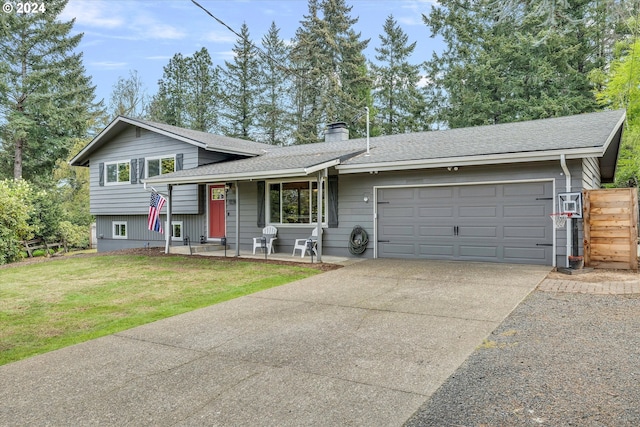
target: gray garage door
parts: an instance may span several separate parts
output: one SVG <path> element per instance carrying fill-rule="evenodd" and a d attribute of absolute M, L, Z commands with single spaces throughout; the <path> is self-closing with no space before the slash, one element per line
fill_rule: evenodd
<path fill-rule="evenodd" d="M 378 257 L 482 261 L 552 265 L 552 222 L 548 216 L 552 211 L 553 186 L 551 182 L 533 182 L 529 183 L 515 183 L 437 187 L 418 187 L 379 189 L 377 197 L 378 239 Z"/>

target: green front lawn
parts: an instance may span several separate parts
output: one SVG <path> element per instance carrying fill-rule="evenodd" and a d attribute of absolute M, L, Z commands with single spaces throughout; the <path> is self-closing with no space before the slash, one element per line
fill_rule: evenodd
<path fill-rule="evenodd" d="M 120 255 L 105 255 L 86 257 L 67 257 L 56 260 L 0 269 L 0 365 L 67 346 L 210 305 L 314 275 L 320 271 L 311 268 L 239 261 L 216 260 L 203 257 Z"/>

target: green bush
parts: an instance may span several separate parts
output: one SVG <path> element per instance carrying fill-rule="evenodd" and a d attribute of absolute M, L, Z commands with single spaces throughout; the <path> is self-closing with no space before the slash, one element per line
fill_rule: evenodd
<path fill-rule="evenodd" d="M 30 218 L 33 212 L 33 206 L 30 202 L 32 193 L 32 187 L 25 181 L 4 180 L 0 182 L 0 265 L 20 259 L 23 248 L 22 241 L 32 239 L 36 230 L 30 223 Z"/>
<path fill-rule="evenodd" d="M 89 245 L 89 235 L 90 231 L 89 227 L 75 225 L 68 221 L 62 221 L 59 223 L 58 230 L 59 236 L 61 240 L 65 241 L 70 248 L 87 248 Z"/>

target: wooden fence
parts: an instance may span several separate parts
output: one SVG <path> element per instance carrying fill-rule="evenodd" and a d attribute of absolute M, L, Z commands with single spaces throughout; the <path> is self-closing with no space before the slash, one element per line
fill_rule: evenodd
<path fill-rule="evenodd" d="M 638 267 L 637 253 L 638 247 L 638 193 L 636 188 L 587 190 L 583 191 L 584 201 L 583 225 L 584 229 L 584 256 L 585 266 L 597 268 L 626 269 L 637 271 Z"/>

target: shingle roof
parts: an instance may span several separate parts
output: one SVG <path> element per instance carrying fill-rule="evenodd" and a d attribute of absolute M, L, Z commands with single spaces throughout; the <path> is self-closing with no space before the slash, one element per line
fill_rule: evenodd
<path fill-rule="evenodd" d="M 128 126 L 137 126 L 155 132 L 163 134 L 190 144 L 198 146 L 208 150 L 247 156 L 256 156 L 264 153 L 265 149 L 270 147 L 269 145 L 252 141 L 211 134 L 206 132 L 197 131 L 145 120 L 135 119 L 122 116 L 118 116 L 70 161 L 71 166 L 88 166 L 90 155 L 97 149 L 108 142 Z"/>
<path fill-rule="evenodd" d="M 361 155 L 350 159 L 343 164 L 362 164 L 378 162 L 394 162 L 411 160 L 457 158 L 471 156 L 483 156 L 514 153 L 532 153 L 548 151 L 601 147 L 605 144 L 615 128 L 620 125 L 625 116 L 623 110 L 616 110 L 546 119 L 494 125 L 386 136 L 371 139 L 372 150 L 369 157 Z"/>
<path fill-rule="evenodd" d="M 373 170 L 387 170 L 432 167 L 440 166 L 448 161 L 454 162 L 451 166 L 467 161 L 477 164 L 539 160 L 553 156 L 559 157 L 558 153 L 567 154 L 574 158 L 587 157 L 603 157 L 612 144 L 615 154 L 607 156 L 614 165 L 609 167 L 614 171 L 622 125 L 625 118 L 625 110 L 617 110 L 538 120 L 496 125 L 375 137 L 370 139 L 370 152 L 366 154 L 366 138 L 343 141 L 281 147 L 268 146 L 265 152 L 257 157 L 209 165 L 152 178 L 148 182 L 203 182 L 209 180 L 305 175 L 316 166 L 334 161 L 341 173 L 360 172 L 369 168 Z"/>

